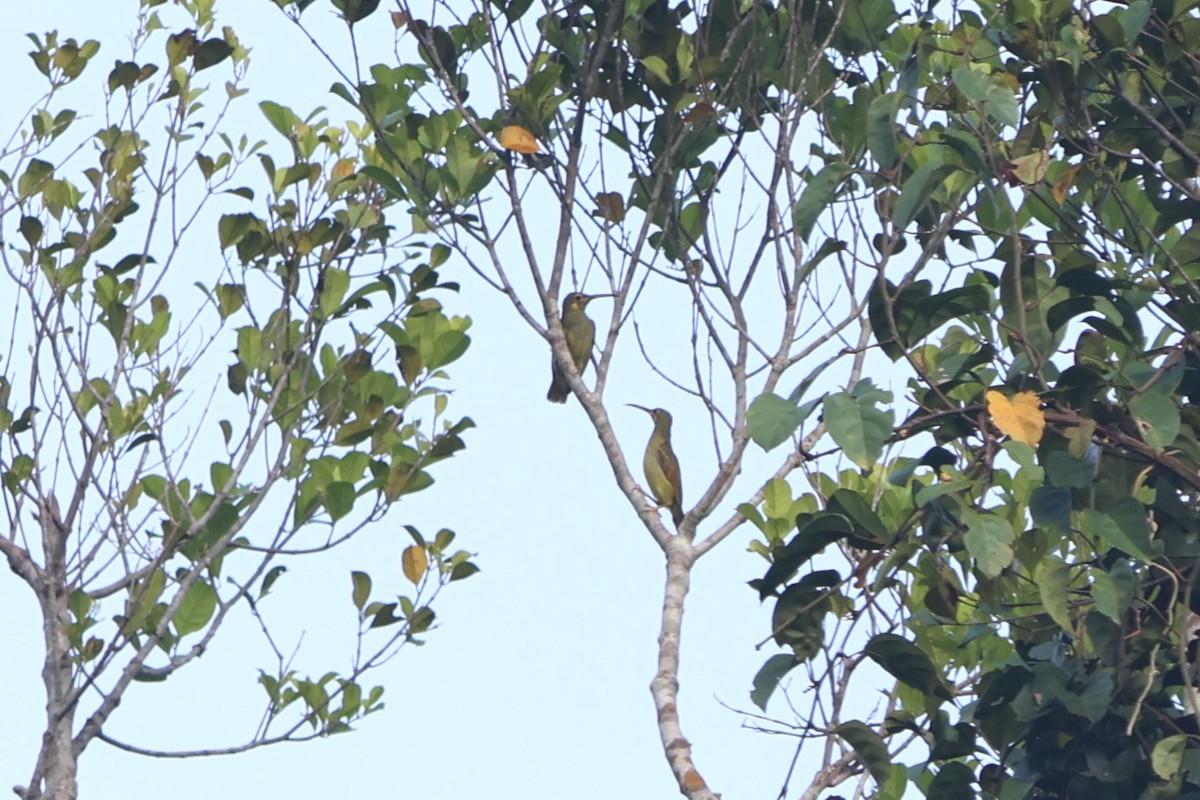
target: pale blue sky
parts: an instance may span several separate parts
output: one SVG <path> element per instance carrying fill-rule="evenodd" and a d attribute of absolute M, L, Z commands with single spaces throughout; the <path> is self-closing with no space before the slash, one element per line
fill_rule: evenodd
<path fill-rule="evenodd" d="M 180 800 L 339 796 L 406 797 L 436 800 L 572 797 L 582 800 L 678 796 L 659 745 L 648 685 L 654 671 L 663 566 L 661 555 L 616 488 L 590 426 L 573 400 L 563 408 L 545 403 L 549 350 L 493 291 L 452 265 L 443 274 L 465 286 L 451 310 L 473 316 L 473 347 L 451 370 L 456 391 L 452 411 L 475 418 L 466 451 L 436 468 L 434 489 L 404 500 L 381 525 L 332 556 L 295 565 L 272 597 L 277 617 L 293 621 L 292 638 L 305 631 L 301 661 L 320 666 L 342 657 L 353 623 L 348 572 L 365 566 L 378 576 L 397 565 L 407 522 L 429 532 L 449 526 L 462 546 L 477 553 L 481 574 L 444 592 L 437 605 L 441 625 L 424 648 L 408 650 L 374 675 L 387 689 L 387 710 L 364 721 L 356 732 L 308 744 L 278 746 L 232 757 L 168 762 L 127 755 L 96 741 L 81 761 L 81 797 L 97 800 L 163 795 Z M 768 633 L 768 614 L 744 583 L 762 573 L 762 561 L 744 551 L 750 532 L 743 529 L 697 565 L 685 621 L 681 703 L 682 723 L 709 784 L 728 798 L 775 798 L 793 751 L 793 739 L 750 733 L 721 702 L 747 709 L 750 679 L 775 648 L 753 649 Z M 150 747 L 217 747 L 248 738 L 261 710 L 254 631 L 235 623 L 200 661 L 163 685 L 134 685 L 113 720 L 110 734 Z M 23 33 L 58 28 L 63 36 L 101 39 L 104 48 L 72 96 L 90 103 L 114 59 L 126 57 L 136 0 L 49 0 L 7 4 L 0 56 L 7 91 L 0 112 L 0 134 L 7 136 L 37 86 Z M 224 0 L 218 14 L 254 52 L 249 82 L 254 98 L 280 101 L 303 115 L 313 106 L 328 106 L 335 121 L 352 115 L 327 89 L 335 76 L 268 0 Z M 0 678 L 9 699 L 0 718 L 0 787 L 27 782 L 41 731 L 40 635 L 37 608 L 23 583 L 1 571 Z M 626 401 L 669 406 L 681 402 L 644 370 L 616 366 L 609 386 L 610 410 L 637 472 L 650 423 L 640 412 L 617 405 Z M 697 409 L 673 408 L 686 488 L 696 492 L 711 465 L 706 420 Z M 320 1 L 307 14 L 331 28 L 341 25 Z M 269 136 L 252 103 L 244 102 L 245 123 Z M 631 336 L 617 358 L 640 359 Z M 745 479 L 734 502 L 754 491 L 756 478 Z M 214 234 L 210 251 L 196 258 L 218 258 Z M 804 784 L 801 766 L 792 787 Z"/>

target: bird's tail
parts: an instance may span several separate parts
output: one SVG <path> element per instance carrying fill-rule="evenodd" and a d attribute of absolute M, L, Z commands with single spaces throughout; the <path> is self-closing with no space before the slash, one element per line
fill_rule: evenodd
<path fill-rule="evenodd" d="M 552 382 L 546 396 L 550 402 L 559 403 L 565 403 L 570 394 L 570 387 L 565 377 L 560 373 L 558 369 L 554 369 L 553 372 Z"/>

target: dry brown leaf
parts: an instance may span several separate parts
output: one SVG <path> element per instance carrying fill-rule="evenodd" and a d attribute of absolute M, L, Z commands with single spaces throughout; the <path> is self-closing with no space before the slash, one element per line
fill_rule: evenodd
<path fill-rule="evenodd" d="M 1072 187 L 1081 169 L 1081 165 L 1076 165 L 1063 173 L 1055 182 L 1052 188 L 1052 193 L 1055 201 L 1061 205 L 1065 201 L 1067 193 Z"/>
<path fill-rule="evenodd" d="M 715 118 L 717 114 L 712 104 L 705 102 L 700 102 L 691 107 L 687 113 L 683 116 L 682 121 L 686 123 L 693 123 L 701 120 Z"/>
<path fill-rule="evenodd" d="M 616 192 L 605 192 L 596 195 L 597 208 L 597 214 L 609 222 L 618 223 L 622 222 L 625 217 L 625 208 L 623 196 Z"/>

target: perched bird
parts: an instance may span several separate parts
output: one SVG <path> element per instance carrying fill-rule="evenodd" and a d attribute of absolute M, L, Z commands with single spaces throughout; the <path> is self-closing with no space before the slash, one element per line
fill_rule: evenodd
<path fill-rule="evenodd" d="M 649 414 L 654 422 L 654 430 L 649 440 L 643 462 L 645 476 L 651 492 L 660 506 L 669 508 L 676 527 L 683 521 L 681 474 L 678 460 L 672 449 L 670 438 L 671 434 L 672 418 L 670 413 L 660 408 L 651 409 L 635 404 L 628 404 Z"/>
<path fill-rule="evenodd" d="M 611 294 L 589 295 L 573 291 L 564 298 L 561 320 L 569 351 L 578 372 L 582 375 L 588 363 L 593 349 L 595 334 L 595 324 L 585 314 L 586 305 L 593 300 L 602 297 L 611 297 Z M 556 359 L 552 358 L 552 382 L 547 394 L 547 400 L 557 403 L 565 403 L 570 393 L 569 385 L 566 375 L 562 372 Z"/>

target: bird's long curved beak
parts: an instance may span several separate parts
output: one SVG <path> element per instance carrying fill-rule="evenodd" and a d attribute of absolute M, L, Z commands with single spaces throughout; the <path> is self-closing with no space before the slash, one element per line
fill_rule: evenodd
<path fill-rule="evenodd" d="M 626 403 L 627 406 L 636 408 L 641 410 L 649 414 L 653 415 L 653 411 L 650 409 L 640 405 L 631 403 Z"/>

